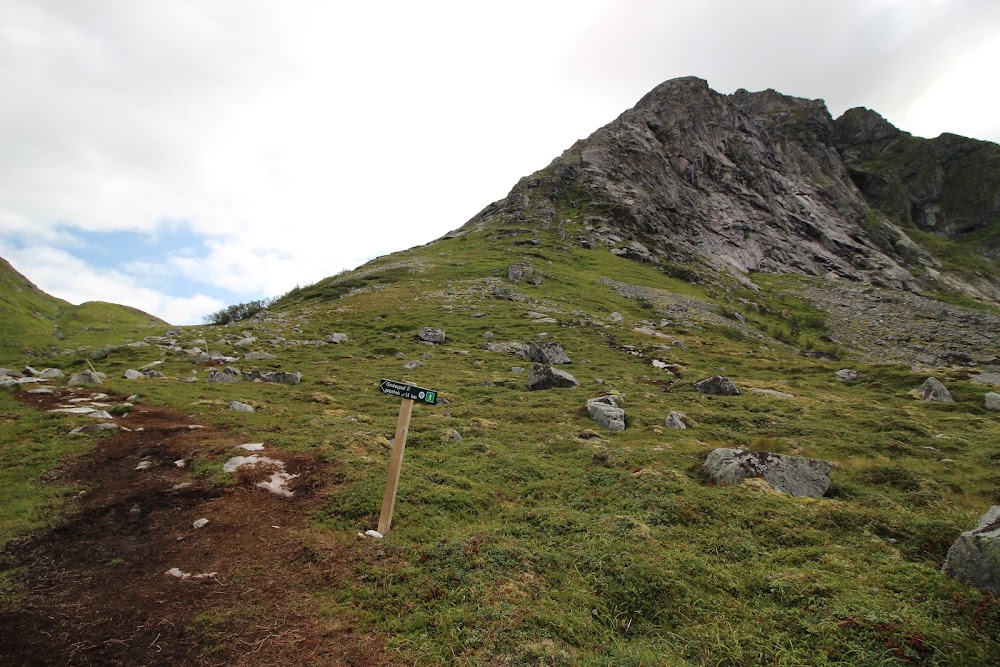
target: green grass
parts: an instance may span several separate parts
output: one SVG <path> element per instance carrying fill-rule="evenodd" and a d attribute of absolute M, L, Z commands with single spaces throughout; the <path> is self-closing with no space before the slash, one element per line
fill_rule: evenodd
<path fill-rule="evenodd" d="M 798 349 L 824 343 L 823 315 L 791 294 L 797 279 L 761 277 L 759 294 L 697 285 L 601 251 L 571 247 L 553 231 L 540 231 L 541 246 L 517 246 L 484 230 L 376 260 L 363 270 L 419 259 L 413 270 L 396 268 L 305 287 L 284 304 L 292 316 L 259 324 L 187 328 L 181 341 L 207 338 L 209 350 L 234 351 L 214 340 L 249 328 L 278 359 L 234 365 L 304 373 L 302 385 L 211 384 L 187 356 L 149 348 L 116 348 L 94 363 L 110 377 L 108 389 L 172 406 L 198 423 L 216 425 L 276 449 L 311 452 L 331 463 L 337 486 L 302 537 L 331 542 L 352 555 L 339 585 L 314 591 L 322 613 L 380 634 L 417 664 L 598 665 L 986 665 L 1000 652 L 1000 604 L 940 573 L 948 545 L 1000 497 L 996 462 L 1000 423 L 982 407 L 982 389 L 959 373 L 941 377 L 957 398 L 953 405 L 922 403 L 908 394 L 925 379 L 903 366 L 851 364 L 864 375 L 851 383 L 836 382 L 834 372 L 845 364 L 805 358 L 790 347 L 732 334 L 730 328 L 677 323 L 661 330 L 685 344 L 678 348 L 632 329 L 668 315 L 655 302 L 622 298 L 598 276 L 704 299 L 722 315 L 740 313 L 750 327 L 768 334 L 782 326 Z M 88 444 L 63 438 L 65 422 L 26 411 L 0 391 L 1 412 L 20 415 L 0 423 L 0 441 L 23 448 L 1 458 L 4 474 L 21 484 L 16 495 L 2 499 L 13 532 L 35 529 L 60 508 L 66 492 L 47 486 L 43 473 Z M 772 494 L 753 484 L 713 489 L 697 473 L 706 453 L 719 446 L 741 446 L 831 460 L 835 464 L 829 498 L 798 499 Z M 399 401 L 377 391 L 381 376 L 438 389 L 449 403 L 414 409 L 392 531 L 383 541 L 359 540 L 355 534 L 376 525 Z M 543 332 L 566 348 L 580 389 L 527 392 L 522 358 L 480 349 L 484 341 L 533 341 Z M 617 434 L 603 432 L 585 415 L 585 399 L 612 391 L 623 394 L 629 429 Z M 777 389 L 795 398 L 700 396 L 689 383 L 721 372 L 741 386 Z M 530 260 L 545 282 L 513 287 L 523 302 L 493 298 L 491 290 L 511 262 Z M 168 377 L 199 377 L 198 383 L 117 380 L 123 370 L 162 358 Z M 342 345 L 271 347 L 265 339 L 319 340 L 337 331 L 352 338 Z M 449 340 L 431 348 L 414 339 L 421 326 L 443 327 Z M 673 432 L 662 425 L 671 409 L 686 412 L 692 428 Z M 648 365 L 649 356 L 683 366 L 682 379 Z M 558 324 L 534 324 L 525 313 L 547 308 Z M 230 399 L 260 406 L 252 415 L 224 410 Z M 214 475 L 222 459 L 197 461 L 198 471 Z M 28 514 L 14 504 L 30 493 L 37 499 Z M 625 344 L 646 352 L 646 359 L 627 353 Z M 619 325 L 607 321 L 614 310 L 625 317 Z M 412 359 L 424 364 L 411 371 L 401 366 Z M 24 447 L 37 458 L 26 469 Z M 351 293 L 341 286 L 378 288 Z"/>

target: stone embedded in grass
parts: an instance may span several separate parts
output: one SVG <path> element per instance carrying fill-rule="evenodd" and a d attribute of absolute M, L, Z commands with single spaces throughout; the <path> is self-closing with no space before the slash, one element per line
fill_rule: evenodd
<path fill-rule="evenodd" d="M 76 386 L 92 384 L 103 384 L 101 379 L 95 371 L 90 370 L 86 370 L 77 373 L 72 376 L 68 382 L 68 386 Z"/>
<path fill-rule="evenodd" d="M 732 381 L 724 376 L 715 375 L 693 383 L 694 388 L 700 393 L 712 395 L 723 395 L 730 396 L 739 395 L 740 391 Z"/>
<path fill-rule="evenodd" d="M 1000 411 L 1000 393 L 994 392 L 987 392 L 984 397 L 984 406 L 987 410 L 994 411 Z"/>
<path fill-rule="evenodd" d="M 820 497 L 824 495 L 829 486 L 830 481 L 828 476 L 833 464 L 825 460 L 779 455 L 767 452 L 727 448 L 718 448 L 711 452 L 703 465 L 703 469 L 713 483 L 720 485 L 731 485 L 748 478 L 762 478 L 775 490 L 793 496 Z"/>
<path fill-rule="evenodd" d="M 242 378 L 242 374 L 236 367 L 228 366 L 221 369 L 214 369 L 209 373 L 208 382 L 231 383 L 239 382 Z"/>
<path fill-rule="evenodd" d="M 538 341 L 530 345 L 527 350 L 527 357 L 532 361 L 544 364 L 555 365 L 572 363 L 570 359 L 566 354 L 561 346 L 552 341 Z"/>
<path fill-rule="evenodd" d="M 537 363 L 531 366 L 529 373 L 528 390 L 543 390 L 555 388 L 570 388 L 579 386 L 579 382 L 569 373 L 551 367 L 547 367 Z"/>
<path fill-rule="evenodd" d="M 665 420 L 665 426 L 672 429 L 682 430 L 687 428 L 687 417 L 685 413 L 677 411 L 672 411 Z"/>
<path fill-rule="evenodd" d="M 617 403 L 616 397 L 609 395 L 588 399 L 587 404 L 588 412 L 591 418 L 599 425 L 610 431 L 624 431 L 626 427 L 625 422 L 625 412 Z"/>
<path fill-rule="evenodd" d="M 39 377 L 47 379 L 60 379 L 65 377 L 65 374 L 61 370 L 54 368 L 47 368 L 39 373 Z"/>
<path fill-rule="evenodd" d="M 446 336 L 443 329 L 428 327 L 424 327 L 419 330 L 417 337 L 418 339 L 425 342 L 437 344 L 446 342 Z"/>
<path fill-rule="evenodd" d="M 1000 596 L 1000 506 L 994 505 L 979 519 L 977 527 L 970 531 L 963 532 L 949 550 L 943 571 L 955 579 L 976 587 L 993 596 Z"/>
<path fill-rule="evenodd" d="M 921 396 L 924 401 L 931 401 L 952 403 L 954 400 L 950 392 L 940 381 L 933 377 L 928 377 L 921 387 Z"/>
<path fill-rule="evenodd" d="M 845 369 L 847 368 L 836 371 L 835 375 L 837 380 L 843 382 L 857 380 L 861 375 L 856 371 L 852 369 Z"/>
<path fill-rule="evenodd" d="M 256 382 L 263 382 L 296 385 L 300 383 L 302 378 L 301 372 L 290 373 L 279 371 L 262 371 L 257 368 L 242 374 L 243 379 Z"/>
<path fill-rule="evenodd" d="M 532 264 L 528 262 L 516 263 L 508 266 L 508 280 L 512 282 L 517 283 L 530 278 L 534 275 L 534 268 Z"/>
<path fill-rule="evenodd" d="M 128 369 L 123 373 L 122 378 L 129 380 L 136 380 L 142 378 L 143 374 L 137 370 L 133 369 Z"/>
<path fill-rule="evenodd" d="M 778 398 L 794 398 L 793 394 L 776 390 L 760 388 L 748 388 L 748 391 L 758 394 L 770 396 Z"/>
<path fill-rule="evenodd" d="M 334 333 L 327 336 L 326 340 L 330 343 L 335 344 L 341 344 L 350 341 L 349 337 L 343 333 Z"/>
<path fill-rule="evenodd" d="M 407 362 L 402 365 L 404 369 L 410 370 L 414 369 L 423 365 L 422 361 L 416 360 L 412 360 Z"/>
<path fill-rule="evenodd" d="M 232 401 L 229 405 L 229 409 L 240 412 L 255 412 L 255 409 L 251 405 L 238 401 Z"/>

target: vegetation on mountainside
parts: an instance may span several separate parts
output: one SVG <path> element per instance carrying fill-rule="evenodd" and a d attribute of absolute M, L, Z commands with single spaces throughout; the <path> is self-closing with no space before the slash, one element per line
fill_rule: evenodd
<path fill-rule="evenodd" d="M 323 615 L 380 635 L 414 664 L 605 665 L 986 665 L 1000 652 L 1000 603 L 940 573 L 949 544 L 999 498 L 1000 423 L 982 407 L 983 386 L 971 383 L 964 368 L 938 374 L 955 395 L 955 404 L 924 403 L 909 394 L 927 376 L 903 366 L 850 364 L 863 376 L 847 384 L 833 376 L 844 364 L 799 355 L 798 349 L 828 345 L 822 313 L 788 293 L 799 278 L 756 276 L 762 289 L 751 293 L 735 285 L 694 285 L 601 250 L 585 250 L 562 240 L 578 229 L 572 220 L 534 234 L 538 246 L 512 246 L 520 238 L 475 231 L 374 261 L 357 272 L 302 288 L 272 306 L 275 317 L 250 325 L 259 339 L 319 340 L 340 331 L 352 339 L 340 345 L 270 347 L 277 360 L 260 362 L 305 376 L 297 387 L 260 383 L 214 384 L 186 356 L 149 348 L 113 348 L 99 364 L 112 391 L 173 408 L 273 449 L 313 453 L 334 464 L 336 487 L 301 537 L 305 553 L 319 563 L 338 550 L 352 553 L 351 570 L 337 586 L 314 591 Z M 706 485 L 697 471 L 711 448 L 736 446 L 833 460 L 832 487 L 823 499 L 790 498 L 751 482 L 725 488 Z M 7 479 L 43 491 L 14 512 L 7 531 L 34 529 L 64 491 L 43 481 L 43 471 L 69 453 L 60 437 L 77 419 L 40 416 L 7 398 L 1 403 L 0 440 L 17 440 L 40 454 L 30 467 L 19 456 L 0 458 Z M 359 541 L 356 532 L 375 527 L 399 402 L 377 391 L 382 376 L 438 389 L 447 403 L 414 410 L 392 532 L 383 541 Z M 582 383 L 579 389 L 527 392 L 524 359 L 482 349 L 484 342 L 531 341 L 543 336 L 562 345 L 574 362 L 566 368 Z M 629 429 L 615 434 L 599 430 L 582 408 L 587 398 L 607 393 L 623 395 Z M 647 297 L 625 298 L 598 277 L 695 299 L 732 328 L 713 320 L 701 324 L 687 306 Z M 746 392 L 736 397 L 701 396 L 690 382 L 720 372 L 740 385 L 793 393 L 786 399 Z M 199 377 L 201 383 L 120 380 L 121 371 L 159 359 L 169 377 Z M 531 260 L 543 284 L 506 284 L 506 266 Z M 449 338 L 443 346 L 422 346 L 413 335 L 423 326 L 442 327 Z M 687 413 L 691 428 L 675 432 L 662 425 L 671 409 Z M 181 339 L 217 339 L 228 328 L 187 328 Z M 217 476 L 225 457 L 196 459 L 195 468 Z M 254 403 L 258 412 L 239 413 L 222 409 L 232 399 Z M 222 606 L 210 612 L 236 624 L 242 611 Z M 85 354 L 58 359 L 67 370 L 85 366 Z M 680 365 L 678 376 L 649 365 L 653 358 Z M 541 325 L 525 315 L 532 309 L 559 321 Z M 634 330 L 647 322 L 669 339 Z M 78 441 L 93 448 L 104 436 L 93 433 Z M 625 317 L 619 325 L 607 318 L 615 310 Z M 498 288 L 514 289 L 516 302 Z M 213 341 L 208 349 L 231 352 Z"/>
<path fill-rule="evenodd" d="M 44 293 L 0 257 L 0 357 L 4 362 L 23 363 L 33 355 L 44 355 L 55 351 L 83 346 L 92 346 L 139 339 L 163 328 L 166 323 L 155 317 L 131 307 L 101 302 L 88 302 L 75 306 Z"/>

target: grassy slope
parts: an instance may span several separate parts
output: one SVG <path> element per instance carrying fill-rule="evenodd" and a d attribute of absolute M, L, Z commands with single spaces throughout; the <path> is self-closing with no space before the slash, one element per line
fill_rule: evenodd
<path fill-rule="evenodd" d="M 719 327 L 664 327 L 686 347 L 655 350 L 660 340 L 632 331 L 641 321 L 661 318 L 649 301 L 627 300 L 595 280 L 597 276 L 709 297 L 702 289 L 599 250 L 572 249 L 553 232 L 541 232 L 542 245 L 517 247 L 477 232 L 375 261 L 369 267 L 423 258 L 425 267 L 411 272 L 396 269 L 351 283 L 365 290 L 349 295 L 327 281 L 316 295 L 307 288 L 278 305 L 289 317 L 257 326 L 256 336 L 309 340 L 344 331 L 353 340 L 345 345 L 269 347 L 279 358 L 260 367 L 304 372 L 304 383 L 294 388 L 274 385 L 112 381 L 110 388 L 169 405 L 277 448 L 311 450 L 338 462 L 338 490 L 303 538 L 320 560 L 331 541 L 355 552 L 354 571 L 340 588 L 315 591 L 326 612 L 383 633 L 418 664 L 579 665 L 701 664 L 986 665 L 1000 652 L 1000 607 L 939 572 L 947 547 L 992 504 L 997 502 L 999 424 L 982 407 L 982 389 L 959 376 L 943 377 L 958 401 L 950 405 L 917 402 L 907 394 L 925 378 L 899 366 L 856 366 L 865 376 L 852 384 L 837 383 L 833 373 L 844 364 L 807 359 L 779 344 L 762 345 Z M 717 446 L 742 446 L 834 460 L 830 498 L 790 499 L 749 484 L 723 488 L 706 487 L 695 472 L 706 453 Z M 356 531 L 375 527 L 399 402 L 377 391 L 380 376 L 438 388 L 449 404 L 415 408 L 392 532 L 383 542 L 358 541 Z M 530 341 L 543 331 L 569 353 L 579 389 L 527 392 L 525 375 L 510 372 L 525 360 L 479 349 L 488 330 L 496 341 Z M 758 299 L 750 321 L 766 329 L 798 322 L 787 334 L 814 340 L 822 321 L 804 305 L 778 295 L 778 279 Z M 185 355 L 167 355 L 154 348 L 121 348 L 97 363 L 110 376 L 162 357 L 166 373 L 183 378 L 195 370 Z M 529 304 L 491 299 L 483 278 L 504 275 L 508 263 L 528 258 L 545 277 L 543 286 L 518 285 Z M 582 408 L 586 398 L 611 391 L 623 393 L 630 427 L 622 434 L 599 433 Z M 740 385 L 785 390 L 796 398 L 700 396 L 688 382 L 722 372 Z M 684 379 L 667 392 L 659 382 L 672 377 L 620 348 L 629 344 L 685 367 Z M 190 328 L 186 338 L 212 341 L 253 325 Z M 449 342 L 430 349 L 412 336 L 422 326 L 443 327 Z M 693 428 L 675 432 L 661 426 L 671 409 L 688 413 Z M 559 310 L 560 324 L 535 324 L 524 313 L 548 306 Z M 587 315 L 603 319 L 616 310 L 625 322 L 607 327 L 569 324 Z M 221 406 L 236 398 L 262 407 L 254 414 L 227 412 Z M 17 416 L 0 425 L 2 440 L 13 435 Z M 217 473 L 222 460 L 197 462 L 209 474 Z M 732 309 L 735 294 L 719 293 L 713 298 Z M 44 429 L 35 439 L 40 450 L 50 449 Z M 416 370 L 401 368 L 409 360 L 424 361 Z"/>
<path fill-rule="evenodd" d="M 0 257 L 0 364 L 18 365 L 33 361 L 53 350 L 121 343 L 128 339 L 137 339 L 160 332 L 169 325 L 161 320 L 134 308 L 102 302 L 88 302 L 75 306 L 47 294 L 38 288 Z M 51 365 L 60 365 L 55 359 Z"/>

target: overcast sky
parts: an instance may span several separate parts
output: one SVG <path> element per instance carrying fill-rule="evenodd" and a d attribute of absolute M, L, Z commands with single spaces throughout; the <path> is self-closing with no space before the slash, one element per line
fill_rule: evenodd
<path fill-rule="evenodd" d="M 628 108 L 658 83 L 677 76 L 698 75 L 720 92 L 773 88 L 790 95 L 824 99 L 835 116 L 854 106 L 872 107 L 901 129 L 929 138 L 946 131 L 1000 142 L 1000 3 L 995 0 L 607 0 L 472 2 L 341 2 L 323 0 L 0 0 L 0 254 L 45 291 L 74 303 L 97 299 L 132 305 L 176 324 L 193 323 L 228 304 L 276 295 L 387 253 L 427 242 L 459 226 L 526 176 Z"/>

